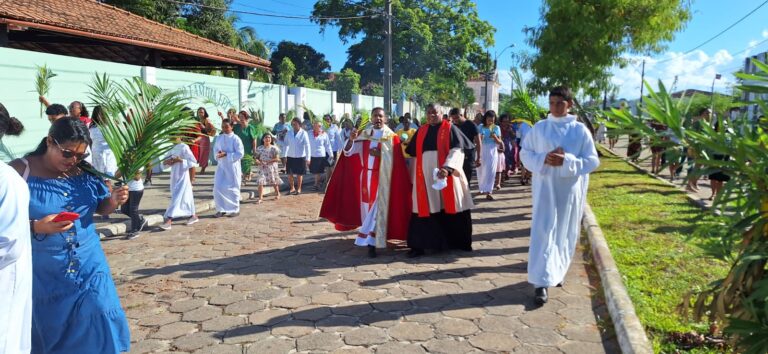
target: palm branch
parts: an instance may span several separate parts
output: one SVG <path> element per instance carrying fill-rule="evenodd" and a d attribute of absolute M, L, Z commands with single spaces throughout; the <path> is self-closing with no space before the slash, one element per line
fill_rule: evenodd
<path fill-rule="evenodd" d="M 35 89 L 39 96 L 45 96 L 49 93 L 51 85 L 51 78 L 58 76 L 54 72 L 45 65 L 41 66 L 36 66 L 37 69 L 36 74 L 35 85 Z M 43 110 L 44 104 L 41 103 L 40 110 L 40 117 L 43 118 Z"/>
<path fill-rule="evenodd" d="M 140 173 L 144 167 L 163 157 L 174 145 L 174 141 L 189 134 L 196 121 L 185 109 L 185 103 L 190 98 L 181 91 L 163 91 L 159 87 L 149 84 L 137 77 L 127 79 L 121 84 L 111 81 L 106 74 L 99 76 L 97 73 L 90 87 L 89 95 L 94 104 L 102 107 L 105 119 L 99 127 L 107 143 L 115 155 L 120 177 L 113 179 L 124 183 Z"/>
<path fill-rule="evenodd" d="M 360 113 L 360 117 L 357 122 L 356 127 L 359 130 L 365 129 L 365 128 L 370 122 L 370 113 L 366 111 L 361 111 Z"/>

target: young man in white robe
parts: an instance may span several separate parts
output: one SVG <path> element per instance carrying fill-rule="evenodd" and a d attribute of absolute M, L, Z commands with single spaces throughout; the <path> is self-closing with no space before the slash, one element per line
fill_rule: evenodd
<path fill-rule="evenodd" d="M 555 87 L 550 91 L 549 100 L 551 114 L 544 120 L 538 122 L 522 141 L 520 157 L 526 168 L 533 172 L 533 207 L 528 267 L 528 280 L 535 288 L 535 302 L 541 306 L 548 301 L 547 287 L 561 286 L 571 262 L 579 238 L 581 221 L 589 182 L 589 174 L 599 166 L 599 161 L 591 133 L 583 123 L 577 121 L 576 116 L 568 114 L 569 109 L 573 104 L 572 92 L 566 87 Z"/>
<path fill-rule="evenodd" d="M 199 221 L 196 213 L 193 192 L 193 188 L 188 170 L 198 166 L 197 162 L 191 150 L 187 144 L 182 142 L 181 138 L 177 138 L 176 144 L 167 155 L 163 162 L 164 165 L 171 166 L 170 179 L 171 201 L 164 215 L 165 222 L 159 226 L 165 230 L 170 230 L 172 226 L 172 222 L 174 218 L 179 218 L 188 217 L 187 225 L 191 225 Z"/>
<path fill-rule="evenodd" d="M 232 125 L 228 119 L 223 119 L 221 127 L 223 132 L 217 138 L 212 151 L 214 152 L 218 163 L 214 178 L 214 199 L 216 211 L 215 217 L 235 217 L 239 215 L 240 205 L 240 194 L 242 178 L 242 174 L 240 162 L 244 155 L 244 147 L 240 138 L 234 134 Z"/>

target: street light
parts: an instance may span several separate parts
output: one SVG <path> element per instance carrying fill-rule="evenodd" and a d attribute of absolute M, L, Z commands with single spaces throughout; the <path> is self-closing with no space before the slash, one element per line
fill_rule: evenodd
<path fill-rule="evenodd" d="M 721 74 L 716 74 L 714 78 L 713 79 L 711 90 L 711 101 L 710 108 L 713 113 L 713 117 L 715 112 L 714 107 L 714 89 L 715 81 L 721 79 Z"/>
<path fill-rule="evenodd" d="M 487 112 L 488 108 L 489 91 L 488 88 L 488 84 L 490 77 L 494 76 L 495 72 L 497 68 L 497 58 L 504 53 L 507 49 L 514 48 L 516 44 L 511 44 L 504 48 L 503 48 L 501 52 L 495 52 L 494 57 L 493 64 L 493 68 L 492 72 L 484 72 L 485 86 L 485 95 L 484 108 Z M 488 56 L 490 56 L 489 54 L 488 52 Z"/>

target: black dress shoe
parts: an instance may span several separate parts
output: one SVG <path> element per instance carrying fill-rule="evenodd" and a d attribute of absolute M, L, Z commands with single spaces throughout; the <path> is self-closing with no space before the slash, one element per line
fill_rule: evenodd
<path fill-rule="evenodd" d="M 368 257 L 371 258 L 376 258 L 377 256 L 377 254 L 375 246 L 368 245 Z"/>
<path fill-rule="evenodd" d="M 407 257 L 410 258 L 415 258 L 421 256 L 425 254 L 425 252 L 423 249 L 419 249 L 415 248 L 413 249 L 412 249 L 407 253 Z"/>
<path fill-rule="evenodd" d="M 535 296 L 534 300 L 537 305 L 541 305 L 545 304 L 548 300 L 547 288 L 545 287 L 535 288 Z"/>
<path fill-rule="evenodd" d="M 564 281 L 563 281 L 559 283 L 555 286 L 558 287 L 562 288 L 563 286 Z"/>

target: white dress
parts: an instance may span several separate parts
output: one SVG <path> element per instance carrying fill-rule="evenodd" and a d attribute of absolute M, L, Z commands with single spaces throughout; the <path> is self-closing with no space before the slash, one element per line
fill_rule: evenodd
<path fill-rule="evenodd" d="M 190 180 L 189 169 L 198 166 L 197 162 L 189 146 L 183 143 L 179 143 L 174 146 L 170 152 L 166 155 L 166 159 L 173 157 L 179 157 L 182 161 L 171 166 L 170 181 L 171 197 L 171 201 L 169 206 L 165 213 L 165 218 L 176 218 L 193 216 L 196 213 L 193 195 L 193 188 Z"/>
<path fill-rule="evenodd" d="M 92 164 L 95 169 L 100 172 L 113 177 L 117 171 L 117 162 L 114 154 L 104 138 L 104 137 L 99 127 L 95 126 L 89 129 L 90 134 L 92 141 Z"/>
<path fill-rule="evenodd" d="M 30 353 L 31 347 L 32 274 L 31 242 L 29 218 L 29 193 L 26 183 L 13 168 L 0 161 L 0 353 Z"/>
<path fill-rule="evenodd" d="M 537 122 L 522 142 L 520 157 L 526 168 L 533 172 L 533 208 L 528 269 L 528 282 L 537 287 L 550 287 L 562 282 L 570 265 L 579 237 L 583 212 L 589 181 L 589 174 L 599 166 L 599 159 L 589 130 L 572 115 L 557 118 L 550 115 L 547 119 Z M 562 166 L 555 167 L 543 163 L 547 154 L 561 146 L 565 153 L 565 158 Z"/>
<path fill-rule="evenodd" d="M 244 156 L 244 147 L 240 138 L 232 132 L 228 134 L 222 134 L 217 137 L 214 147 L 211 153 L 215 156 L 220 152 L 225 152 L 226 156 L 222 158 L 217 158 L 217 166 L 214 178 L 214 200 L 217 212 L 232 213 L 239 212 L 240 192 L 242 177 L 241 166 L 239 162 Z"/>

